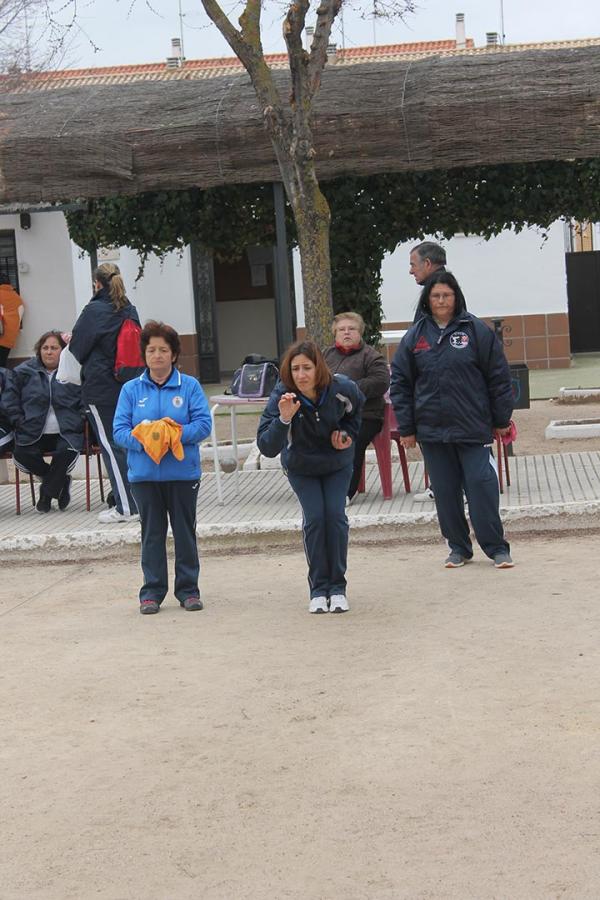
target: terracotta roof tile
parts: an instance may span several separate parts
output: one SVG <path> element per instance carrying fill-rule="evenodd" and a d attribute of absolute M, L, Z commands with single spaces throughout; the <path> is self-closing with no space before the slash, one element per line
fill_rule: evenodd
<path fill-rule="evenodd" d="M 196 80 L 216 77 L 236 72 L 241 74 L 245 71 L 237 57 L 219 57 L 209 59 L 185 60 L 183 66 L 172 68 L 165 62 L 52 71 L 22 74 L 18 76 L 0 76 L 0 84 L 8 82 L 12 90 L 21 91 L 54 89 L 95 84 L 122 84 L 140 81 Z M 508 45 L 492 45 L 476 48 L 472 39 L 467 39 L 465 48 L 457 48 L 455 39 L 336 49 L 335 66 L 380 61 L 425 58 L 429 56 L 455 56 L 513 52 L 537 49 L 560 49 L 600 45 L 600 38 L 589 38 L 580 40 Z M 267 54 L 265 59 L 272 68 L 279 69 L 288 67 L 287 53 Z"/>

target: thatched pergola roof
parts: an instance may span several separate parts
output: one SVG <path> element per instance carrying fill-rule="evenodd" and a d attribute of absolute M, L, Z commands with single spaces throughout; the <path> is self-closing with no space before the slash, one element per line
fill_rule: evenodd
<path fill-rule="evenodd" d="M 600 46 L 564 49 L 497 52 L 328 67 L 317 99 L 314 126 L 319 177 L 544 160 L 600 156 Z M 210 187 L 227 183 L 276 181 L 280 178 L 272 148 L 263 127 L 261 112 L 246 73 L 234 73 L 202 80 L 144 81 L 117 85 L 97 83 L 41 91 L 25 80 L 0 80 L 0 202 L 36 203 L 135 193 L 163 188 Z M 285 95 L 287 76 L 282 70 L 275 74 Z"/>

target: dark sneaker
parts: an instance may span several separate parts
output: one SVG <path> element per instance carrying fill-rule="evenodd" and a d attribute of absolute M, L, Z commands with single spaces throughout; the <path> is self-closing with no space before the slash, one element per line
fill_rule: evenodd
<path fill-rule="evenodd" d="M 198 611 L 203 609 L 203 604 L 199 597 L 188 597 L 183 601 L 179 603 L 181 607 L 188 611 Z"/>
<path fill-rule="evenodd" d="M 70 503 L 71 499 L 70 489 L 72 480 L 71 476 L 67 476 L 64 483 L 58 498 L 58 506 L 60 510 L 65 510 Z"/>
<path fill-rule="evenodd" d="M 140 613 L 144 615 L 148 615 L 155 614 L 159 612 L 160 606 L 158 602 L 153 600 L 142 600 L 140 603 Z"/>
<path fill-rule="evenodd" d="M 443 563 L 446 568 L 456 568 L 461 567 L 470 562 L 470 558 L 464 557 L 457 552 L 452 551 Z"/>
<path fill-rule="evenodd" d="M 38 500 L 36 506 L 37 511 L 41 513 L 48 513 L 51 508 L 51 497 L 44 494 L 40 491 L 39 499 Z"/>
<path fill-rule="evenodd" d="M 511 568 L 515 565 L 510 555 L 508 552 L 504 552 L 494 555 L 494 566 L 499 569 Z"/>

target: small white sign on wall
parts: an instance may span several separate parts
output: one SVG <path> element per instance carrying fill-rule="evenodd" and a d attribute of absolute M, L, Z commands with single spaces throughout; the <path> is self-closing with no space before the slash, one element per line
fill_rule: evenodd
<path fill-rule="evenodd" d="M 120 259 L 120 248 L 117 246 L 97 247 L 97 256 L 98 262 L 111 262 Z"/>

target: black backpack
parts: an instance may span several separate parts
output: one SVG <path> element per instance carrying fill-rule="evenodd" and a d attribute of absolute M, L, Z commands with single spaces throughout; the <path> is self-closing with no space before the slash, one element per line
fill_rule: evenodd
<path fill-rule="evenodd" d="M 279 370 L 276 363 L 258 354 L 251 354 L 244 359 L 241 367 L 235 371 L 230 387 L 227 393 L 247 399 L 260 399 L 269 397 L 279 378 Z"/>

